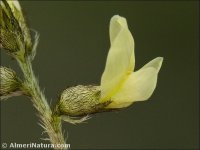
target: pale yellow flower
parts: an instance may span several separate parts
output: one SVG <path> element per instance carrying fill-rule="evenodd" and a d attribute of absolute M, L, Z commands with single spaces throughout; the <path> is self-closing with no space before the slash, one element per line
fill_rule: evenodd
<path fill-rule="evenodd" d="M 107 58 L 105 69 L 102 76 L 101 81 L 101 95 L 100 102 L 102 103 L 111 100 L 112 102 L 106 108 L 121 108 L 126 107 L 130 105 L 136 101 L 143 101 L 148 99 L 152 94 L 156 86 L 158 73 L 161 67 L 163 59 L 162 57 L 158 57 L 154 59 L 148 63 L 139 70 L 134 72 L 135 63 L 134 44 L 134 40 L 128 28 L 127 22 L 125 18 L 116 15 L 111 18 L 110 24 L 110 38 L 111 46 Z"/>
<path fill-rule="evenodd" d="M 152 94 L 156 86 L 158 73 L 161 67 L 163 59 L 162 57 L 158 57 L 152 60 L 139 70 L 134 72 L 135 63 L 134 46 L 134 40 L 130 32 L 125 18 L 115 15 L 117 16 L 113 16 L 110 22 L 110 38 L 111 46 L 107 58 L 105 69 L 103 73 L 101 78 L 101 82 L 100 86 L 96 86 L 90 85 L 86 86 L 80 85 L 73 87 L 68 88 L 61 93 L 60 98 L 54 109 L 54 113 L 63 117 L 64 116 L 63 120 L 73 123 L 81 122 L 89 118 L 86 117 L 91 114 L 116 110 L 130 106 L 133 102 L 138 101 L 143 101 L 148 99 Z M 78 121 L 74 121 L 74 119 L 69 117 L 78 117 L 76 116 L 87 116 Z"/>

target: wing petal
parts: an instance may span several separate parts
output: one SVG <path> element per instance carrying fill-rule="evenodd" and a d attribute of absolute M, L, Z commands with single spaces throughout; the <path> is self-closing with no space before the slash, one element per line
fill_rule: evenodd
<path fill-rule="evenodd" d="M 126 107 L 130 105 L 135 101 L 143 101 L 148 99 L 152 94 L 155 88 L 156 88 L 157 80 L 158 73 L 162 64 L 163 58 L 161 57 L 159 57 L 151 61 L 139 70 L 135 72 L 133 72 L 125 82 L 121 88 L 118 93 L 117 93 L 110 99 L 114 102 L 107 107 L 110 108 L 119 108 Z"/>

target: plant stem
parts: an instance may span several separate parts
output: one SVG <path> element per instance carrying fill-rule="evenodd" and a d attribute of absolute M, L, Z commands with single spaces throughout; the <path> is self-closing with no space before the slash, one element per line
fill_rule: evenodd
<path fill-rule="evenodd" d="M 27 58 L 26 58 L 22 60 L 18 60 L 18 62 L 22 70 L 24 75 L 25 81 L 23 86 L 24 90 L 28 96 L 30 96 L 31 99 L 35 108 L 37 109 L 39 118 L 40 118 L 40 125 L 42 126 L 49 136 L 49 140 L 50 140 L 52 144 L 65 144 L 65 140 L 63 135 L 62 132 L 61 118 L 60 117 L 53 114 L 51 109 L 43 93 L 40 88 L 37 80 L 35 76 L 32 68 L 31 61 Z"/>

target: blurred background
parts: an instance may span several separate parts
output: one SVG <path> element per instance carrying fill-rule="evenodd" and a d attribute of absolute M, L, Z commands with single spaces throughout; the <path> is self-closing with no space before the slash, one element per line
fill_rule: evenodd
<path fill-rule="evenodd" d="M 57 100 L 59 93 L 63 91 L 66 87 L 81 84 L 85 85 L 92 84 L 99 84 L 102 73 L 104 69 L 107 54 L 110 46 L 109 39 L 109 21 L 112 16 L 118 14 L 125 17 L 127 19 L 130 30 L 133 34 L 135 40 L 136 70 L 154 58 L 160 56 L 164 57 L 163 65 L 159 74 L 157 87 L 153 95 L 148 101 L 135 103 L 130 107 L 122 111 L 117 112 L 97 114 L 86 123 L 78 125 L 74 125 L 63 123 L 63 128 L 70 144 L 72 149 L 199 149 L 199 1 L 111 1 L 107 2 L 101 1 L 39 1 L 22 1 L 21 3 L 27 18 L 30 27 L 38 31 L 41 35 L 36 57 L 33 63 L 33 67 L 36 75 L 39 79 L 41 87 L 44 91 L 49 101 L 53 103 Z M 1 103 L 1 141 L 9 143 L 12 142 L 20 143 L 41 142 L 42 132 L 42 128 L 37 125 L 38 118 L 30 100 L 25 97 L 15 97 Z M 14 61 L 1 50 L 1 65 L 11 67 L 22 77 L 21 71 Z"/>

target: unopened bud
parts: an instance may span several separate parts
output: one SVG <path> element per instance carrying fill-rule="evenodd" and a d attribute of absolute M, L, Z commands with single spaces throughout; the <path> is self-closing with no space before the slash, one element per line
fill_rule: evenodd
<path fill-rule="evenodd" d="M 15 1 L 1 1 L 0 4 L 0 11 L 1 9 L 0 16 L 0 26 L 1 30 L 0 43 L 0 47 L 6 50 L 7 50 L 8 54 L 15 57 L 24 57 L 24 54 L 30 54 L 32 49 L 32 45 L 30 31 L 24 18 L 19 2 L 17 0 Z"/>
<path fill-rule="evenodd" d="M 26 50 L 29 51 L 31 50 L 32 45 L 30 31 L 28 27 L 24 16 L 20 5 L 18 1 L 16 0 L 14 1 L 8 1 L 8 5 L 9 5 L 13 14 L 13 15 L 18 22 L 23 35 L 23 38 L 26 45 L 24 46 L 26 46 Z"/>
<path fill-rule="evenodd" d="M 0 69 L 0 94 L 1 100 L 8 98 L 8 97 L 21 95 L 23 93 L 20 90 L 21 86 L 21 82 L 18 78 L 16 74 L 12 69 L 4 67 L 1 66 Z"/>

